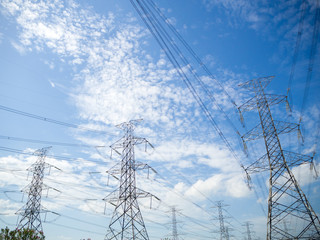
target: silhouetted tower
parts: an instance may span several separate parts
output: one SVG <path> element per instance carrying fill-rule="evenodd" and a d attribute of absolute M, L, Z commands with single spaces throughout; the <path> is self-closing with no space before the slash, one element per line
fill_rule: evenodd
<path fill-rule="evenodd" d="M 240 107 L 238 111 L 248 111 L 257 109 L 260 119 L 260 124 L 255 127 L 242 137 L 243 142 L 263 138 L 266 148 L 267 153 L 258 160 L 245 169 L 248 175 L 248 179 L 250 179 L 249 173 L 270 170 L 269 185 L 268 208 L 267 231 L 267 240 L 284 239 L 320 239 L 320 224 L 319 219 L 315 213 L 299 185 L 290 168 L 308 162 L 313 163 L 313 158 L 311 157 L 283 150 L 280 143 L 279 134 L 299 130 L 299 125 L 280 121 L 275 121 L 271 114 L 270 107 L 286 100 L 285 96 L 267 94 L 263 93 L 265 88 L 274 77 L 266 77 L 252 80 L 239 85 L 253 92 L 256 95 Z M 285 230 L 283 222 L 289 219 L 297 225 L 289 232 Z"/>
<path fill-rule="evenodd" d="M 139 207 L 137 199 L 143 197 L 155 197 L 149 193 L 137 188 L 136 185 L 135 171 L 143 169 L 151 169 L 147 164 L 137 163 L 135 160 L 134 146 L 143 143 L 151 145 L 145 138 L 140 138 L 133 136 L 134 126 L 142 120 L 131 120 L 116 126 L 126 131 L 124 137 L 119 140 L 110 147 L 114 150 L 119 153 L 118 149 L 121 149 L 121 164 L 120 169 L 110 169 L 108 173 L 118 179 L 120 183 L 119 189 L 115 191 L 116 195 L 108 195 L 105 199 L 115 206 L 115 208 L 105 239 L 127 240 L 130 239 L 138 240 L 142 239 L 145 240 L 149 239 L 145 225 Z"/>
<path fill-rule="evenodd" d="M 216 220 L 219 220 L 219 224 L 220 228 L 218 232 L 220 233 L 220 240 L 229 240 L 229 230 L 225 225 L 225 221 L 226 217 L 223 214 L 223 207 L 227 206 L 228 205 L 224 205 L 222 201 L 218 201 L 217 200 L 216 205 L 217 206 L 213 207 L 218 209 L 218 217 L 213 218 Z"/>
<path fill-rule="evenodd" d="M 176 208 L 174 207 L 173 206 L 171 210 L 172 212 L 172 234 L 173 240 L 177 240 L 179 239 L 178 236 L 177 226 L 176 213 Z"/>
<path fill-rule="evenodd" d="M 246 233 L 245 231 L 246 239 L 248 240 L 252 240 L 252 234 L 251 227 L 253 224 L 249 222 L 244 222 L 246 223 L 242 226 L 246 227 Z"/>
<path fill-rule="evenodd" d="M 228 226 L 226 226 L 225 229 L 225 239 L 227 240 L 231 239 L 230 238 L 229 230 L 230 230 Z"/>
<path fill-rule="evenodd" d="M 40 214 L 42 211 L 41 200 L 43 188 L 44 169 L 48 166 L 45 162 L 45 158 L 47 153 L 50 148 L 43 148 L 37 151 L 33 154 L 38 157 L 36 162 L 27 170 L 33 174 L 31 183 L 27 186 L 28 200 L 25 206 L 16 213 L 21 215 L 21 219 L 18 224 L 17 228 L 20 229 L 25 228 L 34 230 L 38 233 L 43 231 L 41 219 Z"/>

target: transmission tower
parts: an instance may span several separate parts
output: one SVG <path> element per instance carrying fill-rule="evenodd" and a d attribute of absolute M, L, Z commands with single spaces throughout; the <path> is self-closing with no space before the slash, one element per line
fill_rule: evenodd
<path fill-rule="evenodd" d="M 224 238 L 228 240 L 233 239 L 234 235 L 233 236 L 230 232 L 234 231 L 232 230 L 234 229 L 228 226 L 225 226 L 226 238 Z"/>
<path fill-rule="evenodd" d="M 250 180 L 250 173 L 254 173 L 269 170 L 270 174 L 269 181 L 268 211 L 267 228 L 267 240 L 284 239 L 320 239 L 320 221 L 299 185 L 290 168 L 309 162 L 313 164 L 313 158 L 308 156 L 286 151 L 283 150 L 280 143 L 279 134 L 288 133 L 294 130 L 299 130 L 299 125 L 291 123 L 273 120 L 270 108 L 271 106 L 282 102 L 286 100 L 285 96 L 266 94 L 263 91 L 274 77 L 266 77 L 252 80 L 239 85 L 255 93 L 254 97 L 238 108 L 240 112 L 257 109 L 260 117 L 260 124 L 241 137 L 244 142 L 261 138 L 264 139 L 267 153 L 255 162 L 245 169 L 249 180 Z M 283 227 L 286 220 L 293 220 L 298 225 L 289 232 Z"/>
<path fill-rule="evenodd" d="M 223 201 L 217 201 L 215 206 L 213 207 L 218 209 L 218 217 L 213 218 L 216 220 L 219 220 L 219 224 L 220 228 L 218 232 L 220 233 L 220 240 L 229 240 L 229 229 L 226 225 L 225 227 L 225 221 L 226 217 L 223 214 L 223 207 L 228 206 L 228 205 L 223 204 Z"/>
<path fill-rule="evenodd" d="M 176 211 L 175 207 L 172 207 L 171 212 L 172 210 L 172 232 L 173 240 L 178 240 L 177 224 L 176 215 Z"/>
<path fill-rule="evenodd" d="M 44 172 L 45 168 L 50 165 L 45 163 L 45 158 L 48 151 L 52 147 L 44 148 L 37 150 L 34 154 L 38 157 L 36 162 L 28 169 L 33 175 L 31 183 L 27 186 L 28 200 L 25 206 L 16 213 L 22 216 L 18 224 L 17 228 L 20 229 L 24 228 L 31 229 L 38 233 L 43 231 L 42 226 L 40 214 L 42 212 L 41 199 L 43 189 L 43 185 Z"/>
<path fill-rule="evenodd" d="M 251 226 L 253 226 L 253 224 L 249 222 L 245 222 L 245 224 L 241 226 L 247 227 L 246 228 L 246 233 L 245 231 L 246 238 L 247 240 L 251 240 L 253 239 L 252 236 Z"/>
<path fill-rule="evenodd" d="M 149 169 L 153 170 L 155 172 L 150 166 L 135 161 L 134 146 L 138 144 L 152 145 L 144 138 L 139 138 L 132 135 L 136 124 L 142 120 L 131 120 L 131 121 L 123 123 L 117 126 L 125 131 L 125 135 L 119 140 L 111 146 L 113 150 L 121 155 L 121 164 L 120 168 L 113 168 L 108 171 L 108 173 L 120 181 L 120 185 L 118 189 L 104 199 L 116 207 L 112 216 L 105 239 L 108 240 L 114 239 L 119 240 L 145 240 L 149 239 L 147 232 L 137 200 L 138 198 L 153 197 L 157 199 L 155 196 L 136 187 L 136 179 L 135 174 L 136 170 Z M 121 148 L 121 153 L 117 150 Z"/>

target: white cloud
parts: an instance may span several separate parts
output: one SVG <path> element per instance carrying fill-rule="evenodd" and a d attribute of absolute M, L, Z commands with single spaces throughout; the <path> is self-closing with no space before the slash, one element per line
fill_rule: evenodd
<path fill-rule="evenodd" d="M 212 11 L 213 7 L 214 8 L 222 7 L 229 17 L 229 24 L 233 25 L 234 26 L 238 26 L 239 24 L 239 20 L 244 20 L 252 24 L 252 26 L 253 26 L 260 21 L 260 18 L 258 14 L 257 6 L 258 5 L 253 2 L 242 0 L 203 0 L 203 3 L 207 10 L 208 11 Z"/>
<path fill-rule="evenodd" d="M 212 196 L 216 195 L 225 196 L 229 196 L 237 198 L 248 197 L 251 193 L 243 179 L 241 174 L 216 174 L 211 177 L 205 180 L 199 180 L 192 186 L 186 191 L 186 195 L 192 199 L 205 200 L 205 197 L 200 193 L 202 193 L 206 196 Z"/>
<path fill-rule="evenodd" d="M 17 43 L 13 41 L 11 43 L 14 48 L 22 55 L 24 55 L 26 52 L 26 48 L 19 43 Z"/>
<path fill-rule="evenodd" d="M 52 88 L 55 88 L 55 83 L 49 80 L 49 82 Z"/>
<path fill-rule="evenodd" d="M 20 207 L 20 204 L 16 203 L 11 202 L 13 201 L 8 200 L 0 199 L 0 207 L 1 213 L 5 215 L 9 215 L 14 216 L 16 211 L 16 209 Z"/>
<path fill-rule="evenodd" d="M 94 14 L 89 11 L 79 9 L 78 6 L 71 1 L 69 3 L 69 8 L 67 8 L 59 1 L 35 3 L 31 1 L 2 1 L 1 3 L 2 7 L 6 9 L 10 15 L 15 17 L 20 29 L 20 40 L 21 44 L 15 46 L 23 47 L 28 50 L 36 49 L 37 51 L 41 51 L 44 47 L 48 47 L 54 52 L 60 54 L 65 57 L 71 56 L 74 58 L 73 63 L 79 64 L 79 56 L 86 56 L 86 41 L 90 38 L 94 38 L 103 34 L 112 29 L 113 19 L 113 15 L 109 14 L 107 19 Z"/>
<path fill-rule="evenodd" d="M 300 186 L 305 186 L 315 181 L 316 181 L 316 175 L 320 173 L 320 163 L 317 164 L 316 163 L 313 170 L 313 166 L 309 164 L 303 164 L 299 166 L 292 169 L 292 173 L 293 173 L 297 181 L 299 182 Z"/>

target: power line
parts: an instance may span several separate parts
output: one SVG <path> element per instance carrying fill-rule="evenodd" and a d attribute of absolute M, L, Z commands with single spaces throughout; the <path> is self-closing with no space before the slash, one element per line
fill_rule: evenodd
<path fill-rule="evenodd" d="M 56 213 L 56 214 L 61 216 L 62 217 L 73 220 L 79 222 L 87 224 L 98 227 L 103 228 L 105 228 L 105 226 L 97 224 L 83 220 L 73 217 L 63 214 L 59 213 Z"/>
<path fill-rule="evenodd" d="M 25 138 L 15 137 L 0 135 L 0 139 L 8 140 L 13 141 L 17 141 L 33 143 L 38 143 L 52 145 L 64 146 L 73 147 L 85 147 L 87 148 L 92 147 L 96 147 L 96 146 L 84 144 L 66 143 L 62 142 L 50 141 L 40 140 Z"/>
<path fill-rule="evenodd" d="M 0 106 L 0 110 L 2 110 L 16 114 L 35 119 L 55 124 L 72 128 L 84 130 L 90 132 L 102 134 L 107 134 L 111 136 L 116 136 L 116 135 L 108 133 L 109 132 L 97 130 L 70 123 L 65 122 L 41 116 L 26 112 L 11 108 L 1 105 Z"/>
<path fill-rule="evenodd" d="M 303 31 L 303 25 L 306 13 L 306 8 L 307 2 L 306 0 L 302 0 L 301 7 L 300 18 L 298 28 L 297 37 L 294 52 L 291 69 L 288 85 L 287 92 L 288 98 L 289 96 L 289 100 L 293 108 L 293 101 L 292 97 L 291 88 L 292 82 L 294 77 L 295 69 L 296 64 L 300 47 L 300 44 Z"/>
<path fill-rule="evenodd" d="M 320 11 L 319 0 L 317 0 L 316 4 L 314 21 L 313 30 L 312 40 L 310 52 L 309 56 L 309 60 L 307 76 L 305 84 L 303 99 L 300 114 L 299 124 L 301 124 L 303 116 L 303 115 L 306 105 L 309 92 L 310 85 L 315 58 L 316 53 L 317 49 L 319 35 L 320 21 Z"/>
<path fill-rule="evenodd" d="M 164 51 L 170 61 L 175 68 L 178 74 L 186 85 L 190 91 L 192 95 L 208 119 L 233 156 L 239 163 L 239 165 L 242 165 L 240 160 L 233 148 L 222 132 L 218 125 L 216 121 L 213 117 L 211 113 L 196 89 L 187 75 L 188 73 L 184 69 L 183 65 L 185 65 L 189 71 L 189 72 L 199 83 L 211 100 L 215 101 L 214 100 L 202 81 L 182 53 L 178 47 L 175 42 L 166 31 L 160 22 L 144 1 L 136 1 L 137 3 L 134 2 L 134 0 L 130 0 L 130 1 L 156 40 Z"/>
<path fill-rule="evenodd" d="M 49 155 L 46 156 L 52 158 L 59 160 L 74 161 L 83 161 L 92 162 L 100 164 L 105 164 L 102 161 L 88 160 L 81 158 L 75 159 L 77 158 L 71 158 L 63 156 Z M 20 154 L 32 156 L 34 156 L 34 154 L 30 152 L 26 152 L 22 150 L 11 148 L 0 146 L 0 151 L 5 151 Z"/>
<path fill-rule="evenodd" d="M 91 233 L 99 235 L 106 235 L 101 233 L 100 233 L 92 231 L 86 230 L 80 228 L 72 227 L 68 225 L 63 224 L 62 226 L 62 224 L 54 223 L 48 223 L 50 224 L 65 228 L 70 229 L 71 229 L 83 232 Z"/>

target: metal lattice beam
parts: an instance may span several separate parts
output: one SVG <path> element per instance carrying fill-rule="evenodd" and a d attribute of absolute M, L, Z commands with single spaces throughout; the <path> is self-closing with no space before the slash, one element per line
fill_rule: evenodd
<path fill-rule="evenodd" d="M 264 93 L 264 89 L 274 77 L 265 77 L 251 80 L 241 85 L 256 94 L 250 101 L 239 107 L 239 111 L 253 110 L 253 102 L 255 103 L 260 119 L 260 124 L 244 136 L 242 140 L 252 140 L 263 137 L 267 153 L 261 158 L 250 166 L 246 168 L 247 174 L 266 170 L 270 170 L 269 185 L 268 208 L 267 233 L 267 240 L 282 239 L 320 239 L 320 221 L 298 183 L 290 168 L 308 162 L 312 163 L 312 157 L 285 151 L 282 149 L 279 137 L 279 133 L 287 133 L 293 130 L 299 129 L 299 126 L 295 124 L 274 121 L 271 113 L 270 106 L 280 101 L 277 100 L 273 101 Z M 293 219 L 296 224 L 296 228 L 292 228 L 290 232 L 286 230 L 284 222 L 289 219 Z"/>
<path fill-rule="evenodd" d="M 115 209 L 112 216 L 105 239 L 109 240 L 113 239 L 118 240 L 125 240 L 129 239 L 142 240 L 147 240 L 149 239 L 139 206 L 137 198 L 154 197 L 151 193 L 146 192 L 136 187 L 136 183 L 135 170 L 149 169 L 154 170 L 146 164 L 144 164 L 135 161 L 134 145 L 145 143 L 147 147 L 149 143 L 146 139 L 133 136 L 134 126 L 142 120 L 132 120 L 129 122 L 123 123 L 117 126 L 125 131 L 125 136 L 110 146 L 114 151 L 121 154 L 121 164 L 120 168 L 113 168 L 108 171 L 109 174 L 119 180 L 120 186 L 117 190 L 105 198 L 105 199 L 115 206 Z"/>
<path fill-rule="evenodd" d="M 43 181 L 44 175 L 44 171 L 46 167 L 45 158 L 47 153 L 50 148 L 43 148 L 35 152 L 34 155 L 38 156 L 37 161 L 28 169 L 33 175 L 31 183 L 27 186 L 26 191 L 28 194 L 28 199 L 26 205 L 16 213 L 21 215 L 21 218 L 18 224 L 17 228 L 20 229 L 24 228 L 28 229 L 32 229 L 38 233 L 43 231 L 40 213 L 42 212 L 41 200 L 43 188 L 44 188 Z"/>

